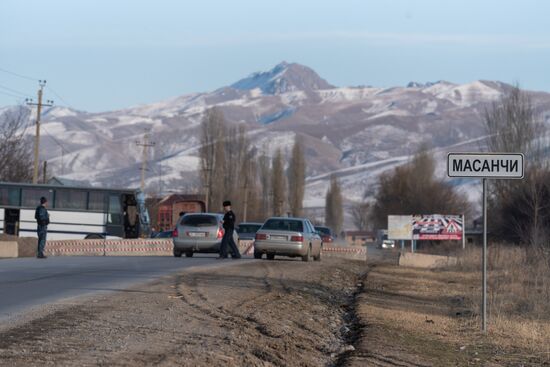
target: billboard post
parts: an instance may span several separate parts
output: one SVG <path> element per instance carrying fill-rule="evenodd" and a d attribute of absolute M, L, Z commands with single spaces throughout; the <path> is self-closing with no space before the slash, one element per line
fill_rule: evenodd
<path fill-rule="evenodd" d="M 485 334 L 487 330 L 487 179 L 523 179 L 524 175 L 524 157 L 523 153 L 448 153 L 447 160 L 447 173 L 448 177 L 476 178 L 482 178 L 483 194 L 483 241 L 482 264 L 482 303 L 481 307 L 482 321 L 482 330 Z M 463 235 L 465 232 L 465 224 L 463 227 Z M 464 241 L 462 246 L 465 247 Z"/>

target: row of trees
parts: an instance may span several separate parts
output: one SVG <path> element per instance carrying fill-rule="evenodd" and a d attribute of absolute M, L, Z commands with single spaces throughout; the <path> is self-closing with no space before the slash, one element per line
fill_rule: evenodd
<path fill-rule="evenodd" d="M 200 155 L 201 173 L 201 182 L 206 192 L 208 209 L 214 211 L 218 210 L 224 200 L 232 200 L 234 208 L 240 212 L 243 220 L 255 220 L 262 221 L 267 215 L 284 215 L 289 214 L 295 216 L 303 216 L 303 202 L 305 186 L 305 175 L 306 167 L 303 149 L 303 140 L 299 137 L 295 140 L 288 167 L 286 171 L 282 151 L 278 149 L 271 160 L 265 151 L 260 153 L 251 143 L 243 126 L 230 126 L 226 123 L 222 113 L 219 109 L 213 108 L 207 111 L 202 122 Z"/>
<path fill-rule="evenodd" d="M 0 115 L 0 163 L 0 181 L 9 182 L 28 182 L 32 181 L 33 171 L 32 142 L 31 137 L 25 134 L 27 125 L 29 121 L 29 109 L 22 107 L 9 109 Z"/>

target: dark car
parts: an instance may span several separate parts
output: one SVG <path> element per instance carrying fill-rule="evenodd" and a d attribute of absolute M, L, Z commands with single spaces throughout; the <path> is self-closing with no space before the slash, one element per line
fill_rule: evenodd
<path fill-rule="evenodd" d="M 238 234 L 239 240 L 254 240 L 256 232 L 260 229 L 263 224 L 263 223 L 246 222 L 242 222 L 237 226 L 236 230 Z"/>
<path fill-rule="evenodd" d="M 152 235 L 152 238 L 172 238 L 173 232 L 172 230 L 167 230 L 169 231 L 163 231 L 157 232 Z"/>
<path fill-rule="evenodd" d="M 318 231 L 322 239 L 323 243 L 330 243 L 334 241 L 334 237 L 332 233 L 332 231 L 329 227 L 321 226 L 315 226 L 315 230 Z"/>

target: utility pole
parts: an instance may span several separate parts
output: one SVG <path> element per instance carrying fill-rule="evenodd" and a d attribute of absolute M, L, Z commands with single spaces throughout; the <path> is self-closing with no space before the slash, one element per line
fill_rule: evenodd
<path fill-rule="evenodd" d="M 39 154 L 40 132 L 40 122 L 42 106 L 48 107 L 53 105 L 53 100 L 49 100 L 42 104 L 43 93 L 43 89 L 46 84 L 46 80 L 39 80 L 38 99 L 38 103 L 34 103 L 31 98 L 26 100 L 28 106 L 37 106 L 36 132 L 35 138 L 34 151 L 34 159 L 33 182 L 35 185 L 38 181 L 39 171 Z"/>
<path fill-rule="evenodd" d="M 138 146 L 142 146 L 143 148 L 142 164 L 141 173 L 141 189 L 142 193 L 144 193 L 145 185 L 145 172 L 147 169 L 147 159 L 148 157 L 147 152 L 147 148 L 155 145 L 155 142 L 149 142 L 149 135 L 147 131 L 144 136 L 144 142 L 136 141 L 136 145 Z"/>
<path fill-rule="evenodd" d="M 43 163 L 43 184 L 46 184 L 47 176 L 47 163 L 49 162 L 45 161 Z"/>
<path fill-rule="evenodd" d="M 249 179 L 245 178 L 244 189 L 244 200 L 243 217 L 243 221 L 245 222 L 247 221 L 248 197 L 248 180 Z"/>

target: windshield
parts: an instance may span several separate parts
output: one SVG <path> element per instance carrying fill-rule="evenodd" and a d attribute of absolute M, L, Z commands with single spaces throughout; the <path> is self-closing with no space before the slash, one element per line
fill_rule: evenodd
<path fill-rule="evenodd" d="M 183 217 L 181 224 L 185 226 L 203 227 L 210 226 L 214 226 L 218 225 L 218 222 L 217 217 L 210 215 L 188 215 Z"/>
<path fill-rule="evenodd" d="M 242 224 L 238 226 L 237 231 L 239 233 L 255 233 L 260 229 L 262 225 L 248 224 Z"/>
<path fill-rule="evenodd" d="M 302 221 L 297 220 L 275 219 L 270 219 L 263 225 L 262 230 L 277 230 L 286 231 L 303 232 L 303 226 Z"/>

